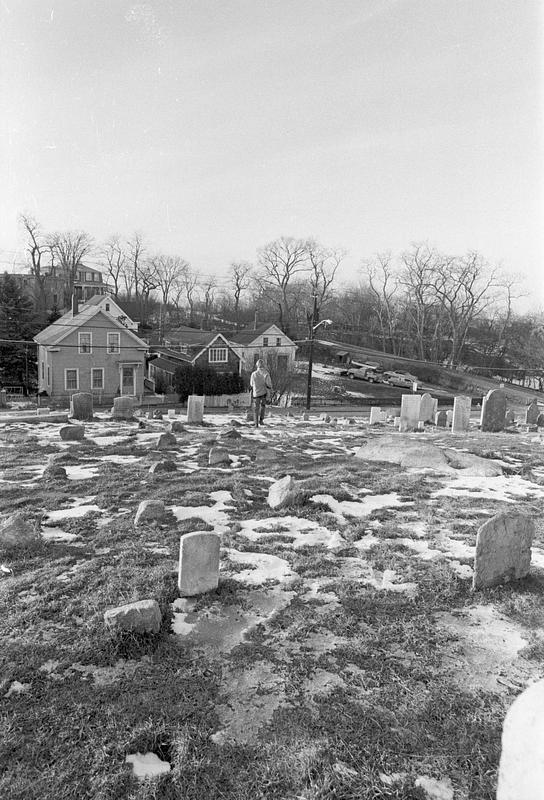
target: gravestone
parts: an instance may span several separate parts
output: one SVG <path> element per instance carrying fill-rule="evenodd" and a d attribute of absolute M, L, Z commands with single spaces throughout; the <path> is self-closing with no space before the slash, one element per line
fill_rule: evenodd
<path fill-rule="evenodd" d="M 195 424 L 203 422 L 204 408 L 204 396 L 194 395 L 189 395 L 187 401 L 187 422 Z"/>
<path fill-rule="evenodd" d="M 481 526 L 477 534 L 474 566 L 473 589 L 478 589 L 490 587 L 513 580 L 518 580 L 524 577 L 529 571 L 531 556 L 531 547 L 535 527 L 531 518 L 524 514 L 504 512 L 496 515 Z"/>
<path fill-rule="evenodd" d="M 469 429 L 471 406 L 471 397 L 465 396 L 456 396 L 454 399 L 454 403 L 452 415 L 452 424 L 451 422 L 452 433 L 463 433 L 468 431 Z"/>
<path fill-rule="evenodd" d="M 499 768 L 496 800 L 541 800 L 544 782 L 544 678 L 524 690 L 514 701 L 507 713 L 503 725 L 501 754 Z"/>
<path fill-rule="evenodd" d="M 150 410 L 148 411 L 147 412 L 147 417 L 150 421 L 151 420 L 154 418 L 154 412 Z"/>
<path fill-rule="evenodd" d="M 108 628 L 135 632 L 138 633 L 158 633 L 162 620 L 162 615 L 157 601 L 153 599 L 148 599 L 130 603 L 106 610 L 104 614 L 104 622 Z"/>
<path fill-rule="evenodd" d="M 132 397 L 127 396 L 115 397 L 113 403 L 113 410 L 112 415 L 115 420 L 129 420 L 134 418 L 134 401 Z"/>
<path fill-rule="evenodd" d="M 453 410 L 447 408 L 446 413 L 446 427 L 450 427 L 452 426 L 453 414 Z"/>
<path fill-rule="evenodd" d="M 419 421 L 425 422 L 429 422 L 433 420 L 435 411 L 435 401 L 433 397 L 428 393 L 424 393 L 420 399 Z"/>
<path fill-rule="evenodd" d="M 303 412 L 302 415 L 301 419 L 304 421 L 309 421 L 310 419 L 310 414 L 307 412 Z"/>
<path fill-rule="evenodd" d="M 70 416 L 78 420 L 89 421 L 93 419 L 93 397 L 91 393 L 80 392 L 72 395 L 70 399 Z"/>
<path fill-rule="evenodd" d="M 204 532 L 192 532 L 181 537 L 180 542 L 178 588 L 181 596 L 193 596 L 214 590 L 218 587 L 219 577 L 220 540 L 219 534 Z"/>
<path fill-rule="evenodd" d="M 447 427 L 447 410 L 440 410 L 435 415 L 434 422 L 437 427 Z"/>
<path fill-rule="evenodd" d="M 37 538 L 36 533 L 31 523 L 25 519 L 21 513 L 17 512 L 0 522 L 0 546 L 9 548 L 20 546 L 27 546 L 37 543 Z"/>
<path fill-rule="evenodd" d="M 213 466 L 224 463 L 225 464 L 230 465 L 230 458 L 229 454 L 227 450 L 223 448 L 214 446 L 210 449 L 208 459 L 209 466 Z"/>
<path fill-rule="evenodd" d="M 42 475 L 42 480 L 46 481 L 53 480 L 67 480 L 67 474 L 66 470 L 62 465 L 58 464 L 53 464 L 55 465 L 47 466 Z"/>
<path fill-rule="evenodd" d="M 60 436 L 63 441 L 80 441 L 84 439 L 85 429 L 85 425 L 78 425 L 70 424 L 60 428 L 59 432 Z"/>
<path fill-rule="evenodd" d="M 175 409 L 168 409 L 167 414 L 168 418 L 174 418 L 176 415 L 176 413 Z"/>
<path fill-rule="evenodd" d="M 7 406 L 7 395 L 6 390 L 2 389 L 1 391 L 0 389 L 0 408 L 6 408 Z"/>
<path fill-rule="evenodd" d="M 483 400 L 481 416 L 481 428 L 482 432 L 499 432 L 504 430 L 506 409 L 506 393 L 501 389 L 495 389 L 489 391 Z"/>
<path fill-rule="evenodd" d="M 421 396 L 417 395 L 409 395 L 403 394 L 401 399 L 400 426 L 400 430 L 403 431 L 413 429 L 417 429 L 420 416 L 420 412 Z"/>
<path fill-rule="evenodd" d="M 514 424 L 515 422 L 515 415 L 513 410 L 507 410 L 505 416 L 505 425 L 510 426 Z"/>
<path fill-rule="evenodd" d="M 531 425 L 536 424 L 540 413 L 538 405 L 538 400 L 535 398 L 527 408 L 525 418 L 525 423 Z"/>
<path fill-rule="evenodd" d="M 294 479 L 289 475 L 277 481 L 270 486 L 267 501 L 269 506 L 274 509 L 284 506 L 290 503 L 293 498 L 295 492 L 296 486 Z"/>
<path fill-rule="evenodd" d="M 395 416 L 393 420 L 393 423 L 394 427 L 399 428 L 400 428 L 400 424 L 401 420 L 400 416 Z"/>
<path fill-rule="evenodd" d="M 151 474 L 166 472 L 174 472 L 178 470 L 174 461 L 168 460 L 162 460 L 157 462 L 156 462 L 150 467 L 149 472 Z"/>
<path fill-rule="evenodd" d="M 383 422 L 383 416 L 381 408 L 373 406 L 370 410 L 370 425 L 378 424 Z"/>
<path fill-rule="evenodd" d="M 539 427 L 543 427 L 544 425 L 544 414 L 540 413 L 536 421 L 536 425 Z"/>
<path fill-rule="evenodd" d="M 165 507 L 163 502 L 159 500 L 147 500 L 145 501 L 141 501 L 138 507 L 136 515 L 135 514 L 134 525 L 136 526 L 143 523 L 150 523 L 160 521 L 162 520 L 165 514 Z"/>
<path fill-rule="evenodd" d="M 160 450 L 171 449 L 177 445 L 177 440 L 174 434 L 169 432 L 165 432 L 159 436 L 156 446 L 156 449 Z"/>
<path fill-rule="evenodd" d="M 185 431 L 185 428 L 183 424 L 180 420 L 173 420 L 169 425 L 169 432 L 172 433 L 180 433 Z"/>

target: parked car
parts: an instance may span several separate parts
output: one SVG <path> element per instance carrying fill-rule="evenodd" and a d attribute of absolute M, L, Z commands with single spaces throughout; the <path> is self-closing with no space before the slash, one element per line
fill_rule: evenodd
<path fill-rule="evenodd" d="M 385 382 L 393 386 L 397 386 L 403 388 L 412 388 L 413 383 L 417 383 L 418 379 L 417 377 L 407 373 L 401 373 L 393 371 L 388 371 L 383 374 L 384 382 Z"/>
<path fill-rule="evenodd" d="M 359 367 L 351 367 L 347 372 L 347 376 L 351 379 L 357 379 L 366 380 L 372 383 L 375 382 L 380 382 L 383 378 L 382 373 L 378 372 L 375 367 L 367 365 L 363 365 Z"/>

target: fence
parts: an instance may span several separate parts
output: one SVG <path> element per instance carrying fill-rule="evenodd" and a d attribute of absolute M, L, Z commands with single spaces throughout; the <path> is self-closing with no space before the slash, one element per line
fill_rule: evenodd
<path fill-rule="evenodd" d="M 245 392 L 246 393 L 217 395 L 211 396 L 205 396 L 204 402 L 204 406 L 208 408 L 231 407 L 249 407 L 251 404 L 251 393 Z"/>

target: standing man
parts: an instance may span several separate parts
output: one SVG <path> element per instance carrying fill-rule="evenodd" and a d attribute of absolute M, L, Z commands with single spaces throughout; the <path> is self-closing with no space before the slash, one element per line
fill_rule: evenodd
<path fill-rule="evenodd" d="M 254 415 L 255 427 L 264 424 L 264 419 L 265 407 L 268 394 L 272 392 L 272 386 L 270 376 L 265 367 L 263 360 L 259 359 L 256 364 L 256 369 L 252 372 L 250 380 L 250 385 L 255 403 L 254 408 Z"/>

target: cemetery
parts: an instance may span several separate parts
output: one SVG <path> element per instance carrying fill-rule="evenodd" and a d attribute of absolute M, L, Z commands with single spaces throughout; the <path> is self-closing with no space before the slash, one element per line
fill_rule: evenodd
<path fill-rule="evenodd" d="M 504 391 L 495 388 L 477 405 L 470 397 L 456 396 L 451 408 L 440 408 L 432 394 L 403 394 L 400 408 L 373 408 L 352 417 L 270 408 L 262 428 L 255 429 L 244 408 L 220 414 L 204 407 L 203 397 L 190 395 L 185 413 L 164 409 L 142 413 L 127 396 L 116 398 L 110 412 L 93 409 L 91 395 L 74 394 L 68 418 L 45 414 L 31 423 L 15 414 L 0 424 L 0 592 L 3 610 L 0 692 L 2 711 L 0 795 L 9 797 L 124 798 L 346 800 L 380 798 L 431 800 L 514 800 L 537 797 L 544 780 L 542 757 L 544 700 L 544 525 L 544 418 L 536 399 L 524 408 L 509 409 Z"/>

